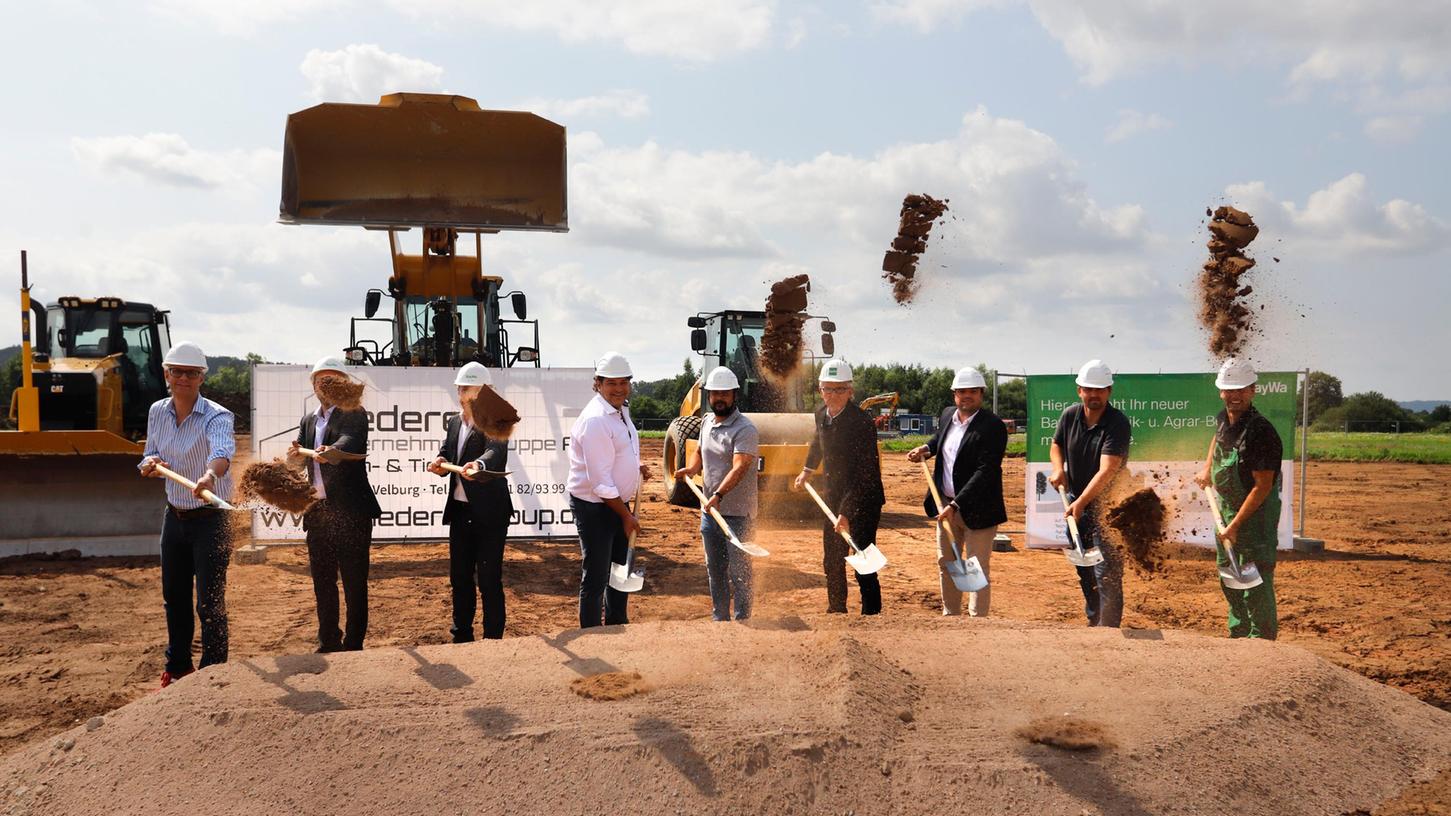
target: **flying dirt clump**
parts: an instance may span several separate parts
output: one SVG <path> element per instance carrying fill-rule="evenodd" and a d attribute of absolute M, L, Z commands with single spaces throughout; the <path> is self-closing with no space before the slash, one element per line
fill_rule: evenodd
<path fill-rule="evenodd" d="M 520 416 L 512 404 L 505 400 L 488 385 L 481 385 L 476 395 L 463 399 L 462 408 L 469 416 L 474 427 L 481 430 L 492 439 L 508 439 L 514 428 L 520 420 Z"/>
<path fill-rule="evenodd" d="M 612 701 L 624 699 L 649 691 L 650 687 L 638 672 L 608 672 L 574 679 L 570 685 L 571 690 L 576 694 L 587 699 L 605 701 Z"/>
<path fill-rule="evenodd" d="M 1118 532 L 1133 563 L 1145 572 L 1156 572 L 1160 567 L 1161 555 L 1158 551 L 1165 539 L 1165 525 L 1166 509 L 1161 499 L 1152 488 L 1146 487 L 1131 494 L 1109 509 L 1105 517 L 1107 524 Z"/>
<path fill-rule="evenodd" d="M 267 462 L 258 462 L 248 466 L 243 473 L 239 483 L 239 489 L 244 499 L 255 498 L 289 513 L 302 513 L 307 511 L 317 499 L 308 478 L 281 460 L 275 459 Z"/>
<path fill-rule="evenodd" d="M 361 408 L 361 398 L 365 388 L 364 384 L 347 378 L 323 376 L 315 382 L 315 387 L 328 403 L 344 411 L 352 411 Z"/>
<path fill-rule="evenodd" d="M 904 198 L 901 209 L 898 234 L 892 243 L 892 248 L 885 253 L 882 266 L 884 273 L 882 277 L 891 284 L 895 301 L 901 305 L 911 302 L 920 284 L 915 278 L 916 267 L 922 253 L 926 250 L 928 238 L 933 225 L 948 209 L 948 199 L 938 200 L 924 194 L 909 194 Z"/>
<path fill-rule="evenodd" d="M 801 363 L 802 356 L 804 317 L 810 285 L 809 276 L 802 274 L 786 278 L 772 285 L 765 305 L 766 325 L 762 339 L 761 366 L 765 372 L 780 381 L 788 380 Z"/>
<path fill-rule="evenodd" d="M 1211 257 L 1203 266 L 1198 281 L 1200 300 L 1199 321 L 1209 335 L 1209 352 L 1220 358 L 1240 355 L 1253 331 L 1253 312 L 1243 301 L 1254 289 L 1240 280 L 1257 263 L 1242 252 L 1260 232 L 1250 215 L 1233 207 L 1221 206 L 1213 212 L 1209 227 L 1211 236 L 1207 244 Z"/>
<path fill-rule="evenodd" d="M 1083 718 L 1066 715 L 1055 715 L 1037 718 L 1028 724 L 1017 729 L 1015 733 L 1020 737 L 1032 742 L 1069 750 L 1080 751 L 1113 748 L 1116 744 L 1102 724 Z"/>

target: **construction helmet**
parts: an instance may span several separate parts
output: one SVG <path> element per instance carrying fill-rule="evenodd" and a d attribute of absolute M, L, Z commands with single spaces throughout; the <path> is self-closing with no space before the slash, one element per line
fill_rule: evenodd
<path fill-rule="evenodd" d="M 163 362 L 165 366 L 179 366 L 199 368 L 205 373 L 208 369 L 206 358 L 201 348 L 195 343 L 188 341 L 181 341 L 174 345 L 166 354 Z"/>
<path fill-rule="evenodd" d="M 986 388 L 985 380 L 980 371 L 972 367 L 963 367 L 956 372 L 951 386 L 953 390 L 969 388 Z"/>
<path fill-rule="evenodd" d="M 469 362 L 458 370 L 454 382 L 455 386 L 475 386 L 492 385 L 492 379 L 489 370 L 479 362 Z"/>
<path fill-rule="evenodd" d="M 326 356 L 319 359 L 314 365 L 311 372 L 312 377 L 324 371 L 334 372 L 347 375 L 345 364 L 342 358 L 334 356 Z"/>
<path fill-rule="evenodd" d="M 851 366 L 841 359 L 834 358 L 827 361 L 819 373 L 819 383 L 839 383 L 852 382 L 853 374 Z"/>
<path fill-rule="evenodd" d="M 1093 359 L 1084 364 L 1081 368 L 1075 381 L 1078 386 L 1086 388 L 1108 388 L 1113 386 L 1114 382 L 1112 371 L 1106 363 L 1099 359 Z"/>
<path fill-rule="evenodd" d="M 1229 358 L 1222 364 L 1215 381 L 1216 388 L 1224 390 L 1235 390 L 1254 385 L 1257 381 L 1257 372 L 1249 362 L 1238 358 Z"/>
<path fill-rule="evenodd" d="M 612 351 L 604 354 L 596 363 L 594 376 L 602 378 L 632 378 L 633 374 L 628 361 L 621 355 Z"/>
<path fill-rule="evenodd" d="M 708 391 L 722 391 L 738 389 L 740 385 L 736 374 L 726 366 L 718 366 L 707 374 L 703 388 Z"/>

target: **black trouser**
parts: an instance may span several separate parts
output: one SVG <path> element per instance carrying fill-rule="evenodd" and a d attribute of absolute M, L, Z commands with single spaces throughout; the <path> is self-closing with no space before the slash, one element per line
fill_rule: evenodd
<path fill-rule="evenodd" d="M 196 590 L 195 609 L 201 624 L 202 647 L 200 667 L 226 662 L 228 654 L 228 623 L 225 600 L 226 575 L 231 553 L 230 544 L 225 534 L 225 516 L 220 510 L 187 511 L 187 518 L 181 518 L 168 506 L 165 513 L 160 543 L 161 553 L 161 581 L 168 635 L 165 670 L 176 677 L 193 669 L 192 650 L 194 623 L 192 614 L 193 584 Z"/>
<path fill-rule="evenodd" d="M 305 514 L 306 541 L 318 619 L 318 640 L 322 651 L 361 650 L 368 623 L 368 594 L 367 587 L 373 519 L 367 516 L 344 512 L 323 498 Z M 338 582 L 341 577 L 346 608 L 345 632 L 339 629 Z"/>
<path fill-rule="evenodd" d="M 506 617 L 505 598 L 502 582 L 503 555 L 510 519 L 507 514 L 494 514 L 497 518 L 479 518 L 470 513 L 467 505 L 450 498 L 455 507 L 450 508 L 449 547 L 453 618 L 452 634 L 454 644 L 473 641 L 473 622 L 476 606 L 476 591 L 482 596 L 483 618 L 482 625 L 483 637 L 487 639 L 503 638 Z"/>
<path fill-rule="evenodd" d="M 587 501 L 571 496 L 570 503 L 581 545 L 582 569 L 579 599 L 579 616 L 581 628 L 600 626 L 603 606 L 603 623 L 607 625 L 628 624 L 628 595 L 609 586 L 611 563 L 625 563 L 628 546 L 628 540 L 620 516 L 606 504 Z"/>
<path fill-rule="evenodd" d="M 853 553 L 844 538 L 837 534 L 829 522 L 823 522 L 824 559 L 823 564 L 827 582 L 828 600 L 828 612 L 846 612 L 847 590 L 845 557 Z M 864 548 L 875 541 L 881 514 L 880 508 L 869 508 L 848 516 L 849 533 L 858 546 Z M 863 575 L 855 574 L 861 597 L 861 613 L 865 616 L 880 613 L 882 604 L 879 580 L 876 574 Z"/>

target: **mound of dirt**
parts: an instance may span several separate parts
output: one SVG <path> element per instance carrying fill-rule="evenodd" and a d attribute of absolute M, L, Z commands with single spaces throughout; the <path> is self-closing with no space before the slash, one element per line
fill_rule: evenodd
<path fill-rule="evenodd" d="M 586 699 L 610 701 L 625 699 L 649 691 L 650 687 L 638 672 L 607 672 L 576 678 L 570 682 L 570 687 L 573 692 Z"/>
<path fill-rule="evenodd" d="M 1083 751 L 1113 748 L 1116 744 L 1102 724 L 1088 719 L 1069 715 L 1053 715 L 1038 718 L 1016 730 L 1017 735 L 1031 742 L 1076 751 Z"/>
<path fill-rule="evenodd" d="M 810 281 L 808 275 L 802 274 L 786 278 L 772 285 L 765 305 L 766 321 L 760 353 L 761 370 L 779 381 L 786 381 L 796 372 L 802 361 L 803 332 Z"/>
<path fill-rule="evenodd" d="M 361 400 L 365 388 L 364 384 L 341 376 L 322 376 L 313 383 L 315 388 L 328 403 L 346 411 L 357 410 L 362 407 Z"/>
<path fill-rule="evenodd" d="M 467 802 L 471 814 L 595 812 L 611 801 L 638 813 L 933 813 L 968 794 L 979 812 L 1052 814 L 1185 812 L 1315 814 L 1368 811 L 1451 764 L 1451 715 L 1283 643 L 1234 641 L 1169 631 L 1156 638 L 1130 638 L 1115 630 L 1007 622 L 876 618 L 824 621 L 818 629 L 687 622 L 652 623 L 467 644 L 251 659 L 205 668 L 171 687 L 0 758 L 0 791 L 19 814 L 193 813 L 203 797 L 207 813 L 389 814 L 418 811 L 421 802 Z M 653 691 L 605 705 L 561 690 L 577 677 L 618 671 L 627 664 L 652 681 Z M 1079 743 L 1113 736 L 1116 749 L 1069 755 L 1052 744 L 1026 743 L 1020 733 L 1074 735 Z M 1062 712 L 1089 712 L 1098 730 L 1033 724 Z M 1261 784 L 1265 767 L 1315 769 L 1315 773 L 1275 773 L 1273 784 Z M 1253 682 L 1223 683 L 1225 676 L 1253 678 Z"/>
<path fill-rule="evenodd" d="M 508 439 L 521 417 L 513 406 L 488 385 L 481 385 L 477 394 L 463 399 L 462 408 L 469 416 L 474 427 L 482 430 L 491 439 Z"/>
<path fill-rule="evenodd" d="M 949 199 L 938 200 L 926 194 L 909 194 L 904 198 L 900 213 L 898 233 L 892 244 L 892 248 L 885 253 L 882 266 L 884 279 L 891 283 L 894 300 L 900 304 L 909 303 L 914 297 L 919 285 L 915 273 L 921 255 L 926 249 L 932 225 L 948 211 Z"/>
<path fill-rule="evenodd" d="M 1134 565 L 1145 572 L 1153 572 L 1158 570 L 1163 555 L 1158 550 L 1165 542 L 1165 528 L 1166 508 L 1159 496 L 1151 487 L 1145 487 L 1127 496 L 1110 508 L 1104 517 L 1107 524 L 1118 532 L 1125 550 Z"/>
<path fill-rule="evenodd" d="M 239 482 L 238 487 L 243 500 L 256 499 L 291 513 L 302 513 L 307 511 L 317 499 L 309 478 L 279 459 L 253 463 L 246 468 Z"/>
<path fill-rule="evenodd" d="M 1255 265 L 1254 259 L 1245 256 L 1243 251 L 1260 232 L 1249 214 L 1229 206 L 1222 206 L 1213 211 L 1209 225 L 1211 236 L 1208 242 L 1210 258 L 1203 266 L 1198 282 L 1200 300 L 1199 321 L 1209 336 L 1209 350 L 1217 359 L 1241 354 L 1254 331 L 1253 311 L 1244 302 L 1254 288 L 1241 280 Z"/>

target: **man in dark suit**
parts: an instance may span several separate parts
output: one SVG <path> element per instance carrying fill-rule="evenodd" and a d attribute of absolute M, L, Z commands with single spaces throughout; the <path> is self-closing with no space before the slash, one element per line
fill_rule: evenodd
<path fill-rule="evenodd" d="M 362 650 L 368 619 L 367 581 L 374 519 L 381 517 L 381 508 L 370 485 L 364 460 L 355 457 L 367 454 L 368 420 L 365 410 L 345 410 L 329 403 L 320 385 L 326 378 L 348 378 L 342 359 L 327 356 L 316 363 L 311 376 L 319 407 L 301 418 L 298 436 L 288 453 L 295 458 L 299 447 L 315 450 L 318 456 L 303 460 L 319 500 L 302 516 L 319 624 L 319 653 Z M 346 605 L 345 629 L 339 630 L 339 605 L 337 585 L 340 576 Z"/>
<path fill-rule="evenodd" d="M 493 440 L 472 425 L 465 411 L 448 419 L 445 439 L 435 460 L 428 466 L 432 473 L 449 477 L 449 489 L 442 521 L 449 525 L 450 578 L 453 613 L 452 637 L 454 643 L 472 642 L 476 590 L 483 598 L 483 638 L 502 639 L 505 626 L 505 599 L 502 583 L 502 566 L 505 541 L 514 509 L 506 477 L 488 475 L 505 471 L 509 452 L 505 440 Z M 492 379 L 486 366 L 472 361 L 460 369 L 455 379 L 461 407 Z M 441 468 L 446 463 L 464 466 L 465 478 Z"/>
<path fill-rule="evenodd" d="M 930 489 L 923 503 L 928 515 L 940 521 L 937 532 L 941 569 L 940 582 L 944 615 L 962 615 L 962 592 L 955 587 L 944 566 L 952 557 L 951 540 L 957 541 L 964 559 L 976 556 L 985 578 L 989 578 L 989 563 L 997 527 L 1007 520 L 1003 496 L 1001 464 L 1008 439 L 1006 424 L 982 405 L 986 386 L 982 373 L 968 366 L 957 371 L 952 384 L 954 404 L 942 413 L 937 434 L 927 443 L 907 453 L 909 461 L 918 462 L 935 457 L 933 478 L 948 505 L 938 509 Z M 989 615 L 990 586 L 969 595 L 968 614 L 974 618 Z"/>
<path fill-rule="evenodd" d="M 815 414 L 816 431 L 809 448 L 805 467 L 793 484 L 799 491 L 819 464 L 824 466 L 826 477 L 825 500 L 839 519 L 834 527 L 828 522 L 823 526 L 824 566 L 827 581 L 829 613 L 845 613 L 847 594 L 845 558 L 851 550 L 839 533 L 848 531 L 858 547 L 864 549 L 875 541 L 885 497 L 881 477 L 875 423 L 852 399 L 852 370 L 844 361 L 833 359 L 824 365 L 818 378 L 824 405 Z M 862 615 L 878 614 L 881 609 L 880 585 L 876 574 L 857 574 Z"/>

